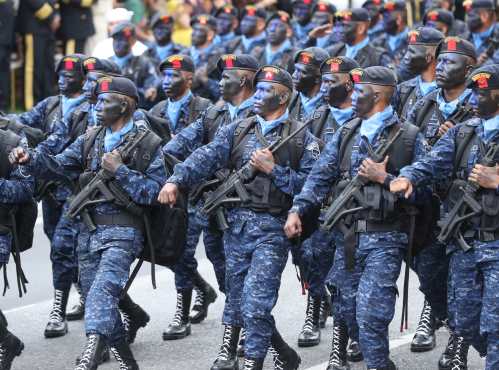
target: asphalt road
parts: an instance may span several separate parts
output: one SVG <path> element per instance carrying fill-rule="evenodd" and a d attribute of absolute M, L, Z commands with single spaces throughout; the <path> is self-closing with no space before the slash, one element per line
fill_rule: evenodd
<path fill-rule="evenodd" d="M 9 321 L 9 328 L 24 341 L 26 347 L 21 357 L 15 360 L 12 370 L 61 370 L 74 369 L 74 358 L 81 353 L 85 342 L 83 322 L 70 322 L 68 335 L 51 340 L 43 338 L 43 332 L 51 305 L 52 288 L 49 255 L 49 245 L 38 223 L 35 235 L 35 247 L 23 255 L 23 265 L 29 281 L 27 296 L 18 298 L 15 276 L 11 265 L 9 271 L 11 288 L 2 299 L 2 307 Z M 217 353 L 222 331 L 220 320 L 223 307 L 223 295 L 211 306 L 208 318 L 203 323 L 192 326 L 192 335 L 183 340 L 166 342 L 162 340 L 161 333 L 172 318 L 175 307 L 175 292 L 173 288 L 173 273 L 161 268 L 158 274 L 158 290 L 152 289 L 148 272 L 149 265 L 145 265 L 131 289 L 131 296 L 150 313 L 151 321 L 147 327 L 139 332 L 132 349 L 142 370 L 208 370 Z M 410 323 L 408 332 L 400 333 L 399 328 L 401 307 L 399 299 L 397 303 L 396 316 L 390 328 L 391 356 L 400 369 L 415 370 L 437 369 L 438 358 L 447 342 L 448 334 L 444 328 L 438 332 L 437 348 L 430 352 L 418 354 L 410 353 L 409 346 L 424 299 L 417 289 L 417 278 L 412 274 L 410 286 L 409 315 Z M 306 302 L 303 296 L 292 265 L 288 264 L 284 274 L 279 300 L 274 312 L 277 324 L 285 339 L 296 348 L 296 339 L 302 325 Z M 299 350 L 302 360 L 300 369 L 325 370 L 330 348 L 332 320 L 322 332 L 322 340 L 319 346 Z M 213 271 L 200 246 L 198 250 L 199 271 L 214 285 L 215 279 Z M 469 370 L 484 369 L 484 360 L 479 358 L 475 350 L 470 350 Z M 98 369 L 118 369 L 118 363 L 113 360 Z M 352 370 L 365 369 L 364 363 L 352 364 Z M 271 362 L 268 358 L 265 369 L 273 369 Z M 399 288 L 402 292 L 402 277 L 399 281 Z M 75 296 L 71 296 L 70 307 L 75 300 Z"/>

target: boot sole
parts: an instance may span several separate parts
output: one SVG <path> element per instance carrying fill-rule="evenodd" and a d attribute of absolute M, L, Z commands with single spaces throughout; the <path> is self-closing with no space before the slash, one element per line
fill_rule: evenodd
<path fill-rule="evenodd" d="M 45 338 L 55 338 L 64 336 L 68 333 L 68 329 L 66 327 L 65 331 L 62 332 L 58 331 L 45 331 L 44 334 Z"/>
<path fill-rule="evenodd" d="M 350 362 L 354 362 L 354 363 L 363 361 L 364 359 L 363 355 L 362 354 L 352 355 L 348 355 L 347 353 L 347 360 Z"/>
<path fill-rule="evenodd" d="M 148 317 L 147 320 L 145 320 L 140 324 L 135 332 L 135 336 L 132 338 L 127 338 L 127 343 L 130 344 L 134 343 L 139 329 L 144 328 L 147 326 L 150 320 L 150 317 Z"/>
<path fill-rule="evenodd" d="M 298 347 L 304 348 L 317 346 L 318 345 L 320 344 L 320 339 L 316 341 L 302 341 L 298 340 L 297 345 L 298 343 Z"/>
<path fill-rule="evenodd" d="M 436 347 L 436 343 L 434 341 L 431 346 L 426 345 L 424 346 L 414 345 L 412 343 L 410 349 L 412 353 L 413 352 L 417 353 L 428 352 L 432 350 Z"/>
<path fill-rule="evenodd" d="M 200 317 L 194 318 L 190 316 L 189 317 L 191 324 L 198 324 L 205 320 L 207 318 L 209 305 L 213 304 L 216 300 L 218 297 L 219 296 L 215 293 L 209 300 L 207 300 L 206 314 Z"/>
<path fill-rule="evenodd" d="M 185 334 L 171 334 L 163 333 L 162 337 L 164 341 L 173 340 L 177 340 L 182 339 L 190 335 L 191 333 L 190 327 L 189 329 L 187 329 Z"/>

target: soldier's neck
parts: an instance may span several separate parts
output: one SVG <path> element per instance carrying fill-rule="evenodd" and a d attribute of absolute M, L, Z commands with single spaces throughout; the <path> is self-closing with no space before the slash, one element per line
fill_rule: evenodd
<path fill-rule="evenodd" d="M 465 84 L 462 84 L 458 86 L 450 89 L 443 89 L 443 94 L 446 101 L 449 102 L 456 100 L 463 93 L 465 89 Z"/>
<path fill-rule="evenodd" d="M 253 93 L 252 91 L 248 91 L 245 89 L 243 89 L 240 93 L 233 97 L 229 103 L 234 106 L 237 107 L 242 104 L 242 103 L 253 95 Z"/>
<path fill-rule="evenodd" d="M 189 92 L 191 90 L 187 89 L 184 93 L 176 97 L 172 98 L 171 97 L 171 101 L 178 101 L 185 97 Z"/>
<path fill-rule="evenodd" d="M 489 22 L 483 22 L 481 28 L 475 33 L 479 33 L 477 34 L 487 31 L 491 27 L 493 23 Z"/>
<path fill-rule="evenodd" d="M 319 94 L 320 89 L 320 85 L 316 84 L 309 89 L 309 90 L 301 92 L 304 94 L 304 95 L 310 98 L 311 98 L 317 95 L 318 92 Z"/>
<path fill-rule="evenodd" d="M 275 120 L 282 116 L 285 112 L 287 108 L 287 105 L 283 105 L 282 107 L 275 111 L 267 114 L 266 116 L 262 116 L 266 121 L 270 121 Z"/>
<path fill-rule="evenodd" d="M 367 34 L 363 34 L 365 35 L 357 36 L 353 44 L 349 45 L 350 46 L 354 46 L 362 42 L 367 38 Z"/>
<path fill-rule="evenodd" d="M 341 109 L 343 109 L 350 108 L 352 106 L 351 95 L 342 103 L 340 104 L 335 108 Z"/>
<path fill-rule="evenodd" d="M 131 117 L 123 117 L 121 118 L 110 126 L 110 128 L 113 133 L 119 131 L 130 121 Z"/>
<path fill-rule="evenodd" d="M 78 97 L 81 96 L 82 92 L 81 94 L 81 91 L 71 94 L 67 95 L 64 95 L 64 96 L 69 99 L 73 99 Z"/>
<path fill-rule="evenodd" d="M 435 72 L 436 66 L 433 62 L 426 70 L 421 73 L 421 79 L 425 82 L 433 82 L 435 79 Z"/>

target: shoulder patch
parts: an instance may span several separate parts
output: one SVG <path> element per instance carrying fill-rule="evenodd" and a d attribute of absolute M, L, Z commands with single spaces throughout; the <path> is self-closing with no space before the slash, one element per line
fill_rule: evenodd
<path fill-rule="evenodd" d="M 310 152 L 311 152 L 312 157 L 315 161 L 316 160 L 319 158 L 320 154 L 320 148 L 318 143 L 314 140 L 312 140 L 304 149 Z"/>

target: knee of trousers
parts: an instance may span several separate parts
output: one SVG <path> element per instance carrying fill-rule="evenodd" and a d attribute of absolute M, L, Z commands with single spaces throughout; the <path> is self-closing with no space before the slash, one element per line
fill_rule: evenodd
<path fill-rule="evenodd" d="M 395 305 L 395 301 L 397 293 L 397 288 L 396 283 L 389 281 L 372 281 L 369 290 L 365 290 L 359 289 L 357 293 L 356 306 L 356 318 L 360 327 L 367 326 L 371 326 L 375 325 L 379 327 L 384 327 L 389 325 L 394 315 Z"/>

